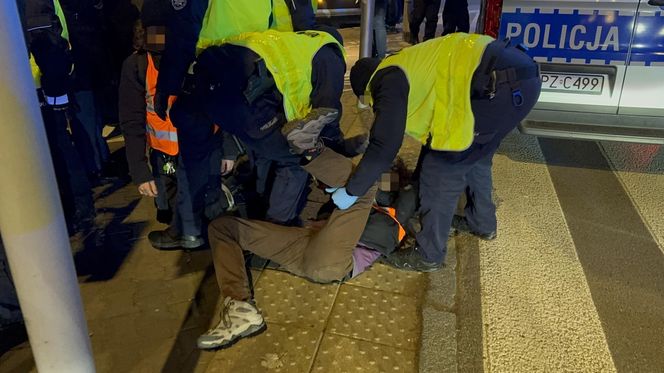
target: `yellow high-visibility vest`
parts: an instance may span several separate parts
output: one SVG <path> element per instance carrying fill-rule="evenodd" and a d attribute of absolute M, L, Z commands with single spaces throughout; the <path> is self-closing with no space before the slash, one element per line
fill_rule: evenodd
<path fill-rule="evenodd" d="M 310 99 L 312 88 L 311 78 L 312 68 L 312 61 L 315 55 L 321 47 L 330 44 L 336 45 L 345 57 L 345 53 L 343 48 L 336 39 L 327 33 L 314 31 L 294 32 L 281 32 L 272 30 L 258 33 L 245 33 L 229 39 L 228 43 L 248 48 L 260 56 L 265 62 L 267 68 L 273 76 L 277 88 L 283 96 L 284 106 L 287 119 L 291 120 L 304 117 L 311 110 Z"/>
<path fill-rule="evenodd" d="M 204 17 L 202 27 L 197 44 L 197 53 L 201 52 L 205 49 L 211 46 L 223 44 L 227 38 L 247 32 L 261 32 L 269 29 L 272 10 L 271 0 L 249 1 L 245 0 L 239 1 L 217 0 L 210 0 L 206 13 Z"/>
<path fill-rule="evenodd" d="M 495 40 L 489 36 L 476 34 L 455 33 L 410 47 L 384 59 L 375 71 L 391 66 L 399 67 L 406 75 L 410 86 L 407 111 L 406 134 L 426 145 L 430 138 L 430 149 L 441 151 L 463 151 L 472 144 L 474 137 L 474 118 L 471 105 L 471 84 L 473 75 L 480 63 L 486 46 Z M 372 105 L 369 89 L 372 82 L 368 82 L 366 96 Z"/>

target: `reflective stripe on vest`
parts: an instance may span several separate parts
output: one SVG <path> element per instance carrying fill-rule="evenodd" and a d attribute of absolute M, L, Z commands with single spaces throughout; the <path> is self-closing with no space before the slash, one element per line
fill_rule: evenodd
<path fill-rule="evenodd" d="M 408 110 L 406 128 L 406 134 L 426 145 L 430 139 L 430 149 L 442 151 L 463 151 L 472 144 L 474 137 L 474 118 L 470 101 L 472 79 L 474 72 L 479 65 L 486 46 L 495 39 L 485 35 L 456 33 L 406 48 L 382 61 L 376 71 L 391 66 L 399 67 L 406 75 L 409 83 Z M 369 89 L 372 82 L 368 82 L 366 96 L 372 105 Z"/>
<path fill-rule="evenodd" d="M 272 11 L 272 7 L 271 0 L 249 1 L 245 0 L 239 1 L 217 0 L 209 0 L 208 8 L 204 17 L 202 27 L 197 44 L 197 54 L 210 46 L 222 44 L 227 38 L 247 32 L 258 32 L 267 30 L 270 26 L 270 19 Z"/>
<path fill-rule="evenodd" d="M 58 105 L 64 105 L 69 103 L 68 99 L 68 95 L 63 95 L 54 97 L 45 95 L 44 98 L 46 102 L 46 104 L 53 106 Z"/>
<path fill-rule="evenodd" d="M 391 207 L 384 207 L 377 205 L 373 205 L 373 208 L 377 211 L 390 217 L 394 221 L 395 221 L 398 227 L 398 242 L 400 243 L 406 235 L 406 231 L 398 220 L 396 213 L 396 209 Z"/>
<path fill-rule="evenodd" d="M 176 132 L 166 131 L 158 131 L 148 125 L 146 128 L 147 132 L 148 132 L 150 137 L 155 138 L 158 140 L 165 140 L 177 143 L 178 140 Z M 154 146 L 151 147 L 156 149 Z"/>
<path fill-rule="evenodd" d="M 304 117 L 310 110 L 310 97 L 312 90 L 311 76 L 312 70 L 312 60 L 320 48 L 328 44 L 336 45 L 345 57 L 345 53 L 343 48 L 334 37 L 324 32 L 315 31 L 293 32 L 279 32 L 272 29 L 264 32 L 246 33 L 229 39 L 228 43 L 251 49 L 264 60 L 267 68 L 271 72 L 277 87 L 283 96 L 284 107 L 287 119 L 291 120 Z"/>
<path fill-rule="evenodd" d="M 160 151 L 169 155 L 177 155 L 179 151 L 177 134 L 176 129 L 168 116 L 165 121 L 158 117 L 154 110 L 154 97 L 156 90 L 158 71 L 155 66 L 151 55 L 148 51 L 147 56 L 148 61 L 145 81 L 146 85 L 146 132 L 148 145 L 152 148 Z M 169 98 L 169 109 L 175 99 L 175 95 Z"/>

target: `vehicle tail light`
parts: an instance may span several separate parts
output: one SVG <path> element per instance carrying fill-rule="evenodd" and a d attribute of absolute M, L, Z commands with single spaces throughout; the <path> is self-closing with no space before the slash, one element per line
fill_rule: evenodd
<path fill-rule="evenodd" d="M 501 13 L 502 13 L 503 0 L 486 0 L 485 4 L 486 8 L 484 23 L 484 33 L 495 38 L 497 37 L 499 33 Z"/>

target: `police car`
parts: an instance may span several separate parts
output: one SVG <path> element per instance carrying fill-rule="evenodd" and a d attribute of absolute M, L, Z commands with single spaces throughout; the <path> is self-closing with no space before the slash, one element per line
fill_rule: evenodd
<path fill-rule="evenodd" d="M 664 0 L 602 0 L 588 1 L 566 0 L 505 0 L 503 4 L 499 34 L 525 46 L 532 57 L 541 63 L 542 93 L 539 101 L 532 113 L 520 127 L 523 132 L 540 136 L 627 141 L 664 144 Z"/>

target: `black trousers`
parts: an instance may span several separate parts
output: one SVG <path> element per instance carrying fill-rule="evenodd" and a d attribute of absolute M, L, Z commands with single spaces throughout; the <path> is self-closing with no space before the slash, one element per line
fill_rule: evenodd
<path fill-rule="evenodd" d="M 470 23 L 468 9 L 468 4 L 467 0 L 446 0 L 443 9 L 443 30 L 442 35 L 458 32 L 463 32 L 468 33 L 470 29 Z"/>
<path fill-rule="evenodd" d="M 64 213 L 67 223 L 70 227 L 74 222 L 74 216 L 83 217 L 93 216 L 94 210 L 91 186 L 88 179 L 84 165 L 73 143 L 68 128 L 68 119 L 65 110 L 55 110 L 47 106 L 41 108 L 48 142 Z"/>
<path fill-rule="evenodd" d="M 419 33 L 420 27 L 424 19 L 426 18 L 424 37 L 424 41 L 434 38 L 438 20 L 438 15 L 441 4 L 441 0 L 415 0 L 413 11 L 411 15 L 410 27 L 411 37 L 415 38 L 419 38 Z"/>

